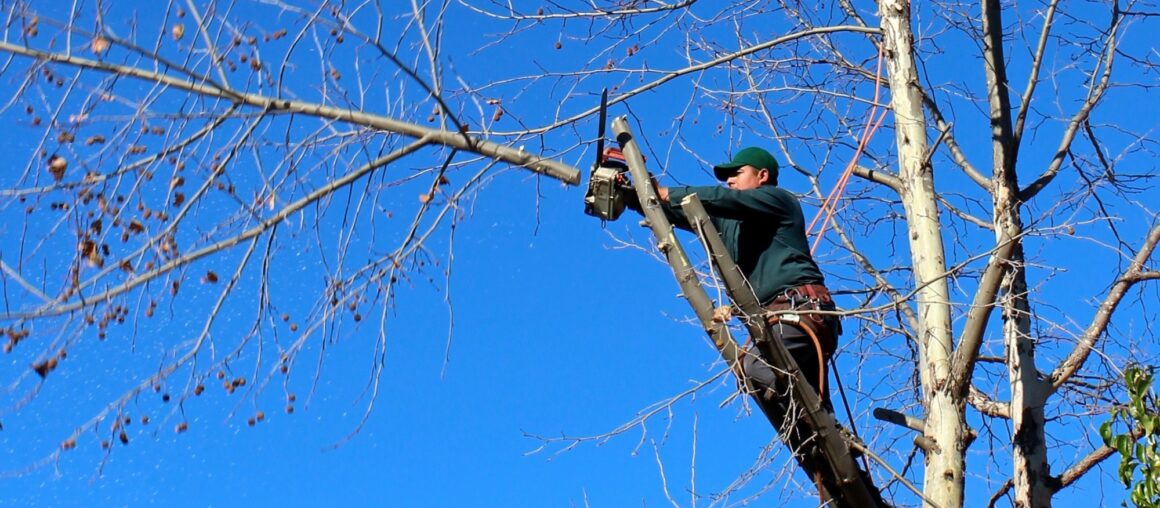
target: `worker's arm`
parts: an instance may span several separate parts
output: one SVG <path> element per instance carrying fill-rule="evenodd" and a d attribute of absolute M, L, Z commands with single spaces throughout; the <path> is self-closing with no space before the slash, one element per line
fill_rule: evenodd
<path fill-rule="evenodd" d="M 670 204 L 668 201 L 669 192 L 667 187 L 656 186 L 654 180 L 654 185 L 661 203 L 661 208 L 671 225 L 677 228 L 692 232 L 692 227 L 684 213 L 679 206 Z M 638 213 L 643 214 L 638 195 L 634 192 L 626 193 L 625 200 L 626 207 Z"/>
<path fill-rule="evenodd" d="M 703 186 L 699 187 L 675 187 L 657 189 L 662 201 L 676 203 L 673 208 L 679 208 L 679 204 L 683 198 L 690 194 L 697 194 L 709 216 L 735 220 L 749 220 L 766 218 L 791 216 L 795 207 L 799 206 L 789 193 L 774 187 L 765 187 L 749 190 L 735 190 L 718 186 Z"/>

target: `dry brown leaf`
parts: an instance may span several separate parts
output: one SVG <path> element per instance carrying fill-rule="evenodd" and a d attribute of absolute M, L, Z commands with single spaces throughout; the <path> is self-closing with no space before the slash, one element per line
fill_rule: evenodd
<path fill-rule="evenodd" d="M 110 41 L 102 36 L 98 35 L 92 39 L 90 46 L 91 50 L 96 54 L 100 54 L 107 50 L 110 46 Z"/>
<path fill-rule="evenodd" d="M 48 169 L 54 180 L 58 182 L 62 180 L 65 172 L 68 166 L 67 160 L 55 154 L 48 159 Z"/>
<path fill-rule="evenodd" d="M 40 362 L 32 366 L 33 370 L 43 379 L 47 376 L 47 374 L 56 368 L 58 364 L 58 357 L 53 357 L 45 361 Z"/>

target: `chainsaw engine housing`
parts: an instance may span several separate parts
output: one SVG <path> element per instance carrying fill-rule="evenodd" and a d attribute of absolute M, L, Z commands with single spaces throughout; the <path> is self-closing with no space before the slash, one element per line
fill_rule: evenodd
<path fill-rule="evenodd" d="M 625 208 L 625 201 L 624 196 L 626 181 L 625 175 L 626 169 L 621 167 L 611 166 L 599 166 L 592 171 L 587 192 L 584 199 L 586 214 L 608 221 L 614 221 L 622 214 Z"/>

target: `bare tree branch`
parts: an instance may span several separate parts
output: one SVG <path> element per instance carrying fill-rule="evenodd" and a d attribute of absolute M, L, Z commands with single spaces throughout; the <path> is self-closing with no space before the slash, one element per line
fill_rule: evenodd
<path fill-rule="evenodd" d="M 1080 108 L 1070 120 L 1052 159 L 1048 166 L 1038 178 L 1020 191 L 1019 196 L 1020 201 L 1027 202 L 1036 195 L 1052 181 L 1058 173 L 1077 133 L 1105 93 L 1109 86 L 1117 44 L 1116 34 L 1120 25 L 1119 11 L 1114 8 L 1105 46 L 1101 54 L 1099 64 L 1092 74 L 1092 83 L 1089 88 L 1086 99 Z"/>
<path fill-rule="evenodd" d="M 1113 315 L 1128 292 L 1135 283 L 1149 278 L 1140 276 L 1144 271 L 1145 264 L 1151 257 L 1152 253 L 1160 241 L 1160 223 L 1154 223 L 1151 230 L 1125 272 L 1115 282 L 1098 308 L 1094 317 L 1072 351 L 1052 372 L 1048 377 L 1052 392 L 1056 391 L 1080 369 L 1094 350 L 1097 343 L 1105 334 Z"/>
<path fill-rule="evenodd" d="M 428 143 L 440 144 L 463 151 L 474 152 L 538 172 L 571 184 L 579 183 L 580 171 L 569 165 L 536 156 L 521 149 L 515 149 L 455 132 L 433 130 L 395 119 L 359 111 L 247 93 L 242 93 L 212 85 L 195 83 L 170 76 L 163 73 L 87 59 L 69 55 L 42 51 L 5 42 L 0 42 L 0 51 L 90 69 L 94 69 L 145 80 L 204 96 L 220 98 L 275 112 L 295 113 L 346 122 L 418 138 L 426 138 Z"/>

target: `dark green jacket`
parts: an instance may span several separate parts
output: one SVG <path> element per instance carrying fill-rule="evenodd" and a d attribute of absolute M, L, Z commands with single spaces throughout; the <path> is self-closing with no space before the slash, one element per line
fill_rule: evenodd
<path fill-rule="evenodd" d="M 730 254 L 748 279 L 761 303 L 768 303 L 787 289 L 806 284 L 824 284 L 822 273 L 812 258 L 805 233 L 803 213 L 798 199 L 788 191 L 773 185 L 764 185 L 752 190 L 734 190 L 719 186 L 689 187 L 673 187 L 669 189 L 669 203 L 662 205 L 666 215 L 675 227 L 691 231 L 691 225 L 678 205 L 684 197 L 694 193 L 698 196 L 719 232 Z"/>

